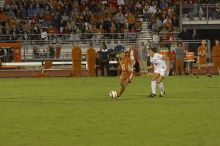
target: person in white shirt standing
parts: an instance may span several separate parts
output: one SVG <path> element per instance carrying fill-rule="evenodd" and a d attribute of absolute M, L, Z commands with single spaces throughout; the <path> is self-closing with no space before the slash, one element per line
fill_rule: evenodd
<path fill-rule="evenodd" d="M 160 55 L 162 54 L 157 53 L 157 49 L 155 48 L 150 47 L 148 50 L 149 55 L 150 57 L 150 61 L 154 71 L 151 75 L 152 78 L 151 85 L 152 92 L 151 93 L 148 97 L 156 97 L 156 88 L 158 83 L 158 85 L 160 90 L 160 94 L 159 97 L 163 97 L 165 95 L 165 91 L 164 86 L 162 82 L 163 79 L 168 75 L 169 75 L 169 61 L 167 57 L 165 56 Z"/>

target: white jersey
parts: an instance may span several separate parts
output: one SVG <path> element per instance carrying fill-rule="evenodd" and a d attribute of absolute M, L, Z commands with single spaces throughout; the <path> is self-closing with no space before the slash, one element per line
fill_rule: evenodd
<path fill-rule="evenodd" d="M 164 59 L 162 59 L 163 57 L 161 54 L 157 53 L 155 53 L 153 57 L 150 58 L 150 61 L 154 67 L 154 72 L 157 73 L 158 73 L 163 76 L 168 75 L 169 71 L 169 70 Z"/>
<path fill-rule="evenodd" d="M 150 60 L 155 69 L 165 69 L 166 67 L 165 59 L 164 61 L 162 58 L 163 56 L 161 54 L 157 53 L 155 53 L 153 57 L 150 58 Z"/>

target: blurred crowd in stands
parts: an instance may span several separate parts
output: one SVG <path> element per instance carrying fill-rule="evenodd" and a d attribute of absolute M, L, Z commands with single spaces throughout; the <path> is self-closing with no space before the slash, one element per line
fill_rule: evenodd
<path fill-rule="evenodd" d="M 37 37 L 46 38 L 48 34 L 71 34 L 72 40 L 83 38 L 92 39 L 98 39 L 102 37 L 109 38 L 117 38 L 124 37 L 121 35 L 112 35 L 110 34 L 100 35 L 104 33 L 136 33 L 141 31 L 141 22 L 138 18 L 142 17 L 146 21 L 150 21 L 150 28 L 155 32 L 174 32 L 178 31 L 179 21 L 179 8 L 180 2 L 185 4 L 202 3 L 215 3 L 215 0 L 210 1 L 206 0 L 5 0 L 5 4 L 0 11 L 0 35 L 13 35 L 10 37 L 1 37 L 2 40 L 15 40 L 21 37 L 17 34 L 25 34 L 23 37 L 30 37 L 29 39 L 38 39 L 34 34 L 39 34 Z M 96 36 L 95 36 L 90 33 L 96 33 Z M 32 36 L 28 36 L 27 34 L 33 34 Z"/>
<path fill-rule="evenodd" d="M 142 9 L 145 4 L 145 1 L 128 1 L 118 4 L 116 0 L 107 1 L 95 0 L 36 0 L 32 1 L 26 0 L 6 0 L 4 7 L 0 11 L 0 34 L 13 35 L 10 39 L 14 39 L 19 36 L 16 34 L 41 34 L 43 38 L 48 34 L 72 34 L 75 39 L 83 37 L 89 39 L 94 36 L 88 33 L 120 33 L 131 32 L 135 33 L 141 31 L 141 23 L 138 19 L 138 16 L 142 14 Z M 114 36 L 107 34 L 104 37 L 121 37 L 119 36 Z M 85 34 L 82 36 L 80 35 Z"/>

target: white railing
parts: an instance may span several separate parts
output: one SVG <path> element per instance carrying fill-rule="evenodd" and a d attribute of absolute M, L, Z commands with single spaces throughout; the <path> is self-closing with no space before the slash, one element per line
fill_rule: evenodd
<path fill-rule="evenodd" d="M 133 45 L 137 46 L 138 44 L 139 37 L 139 33 L 104 33 L 100 34 L 94 33 L 84 33 L 82 34 L 48 34 L 43 36 L 39 34 L 26 34 L 28 35 L 21 34 L 17 34 L 14 36 L 9 34 L 7 35 L 0 35 L 1 40 L 0 42 L 20 42 L 22 46 L 21 53 L 22 62 L 23 61 L 37 61 L 49 59 L 54 60 L 64 60 L 66 61 L 71 60 L 71 50 L 73 46 L 74 43 L 79 43 L 84 53 L 88 47 L 89 43 L 92 42 L 94 47 L 97 51 L 101 48 L 100 47 L 101 42 L 105 42 L 106 43 L 108 48 L 110 48 L 114 49 L 117 45 L 121 45 L 125 47 L 129 45 Z M 59 58 L 56 58 L 54 53 L 56 53 L 56 47 L 60 45 L 62 49 Z M 32 51 L 35 48 L 37 48 L 37 52 Z"/>

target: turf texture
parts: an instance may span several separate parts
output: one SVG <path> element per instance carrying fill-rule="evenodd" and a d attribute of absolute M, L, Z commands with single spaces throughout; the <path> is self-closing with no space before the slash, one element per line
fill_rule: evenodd
<path fill-rule="evenodd" d="M 202 75 L 198 80 L 195 76 L 169 76 L 163 82 L 165 87 L 166 93 L 165 97 L 147 98 L 147 95 L 151 93 L 150 79 L 146 77 L 134 77 L 132 81 L 127 87 L 124 95 L 117 100 L 113 100 L 108 96 L 109 90 L 119 90 L 119 77 L 98 77 L 92 78 L 88 77 L 76 78 L 50 78 L 34 79 L 28 78 L 4 79 L 0 79 L 0 146 L 114 146 L 213 146 L 220 145 L 220 77 L 215 75 L 212 79 Z M 157 93 L 159 96 L 159 90 L 157 87 Z"/>

